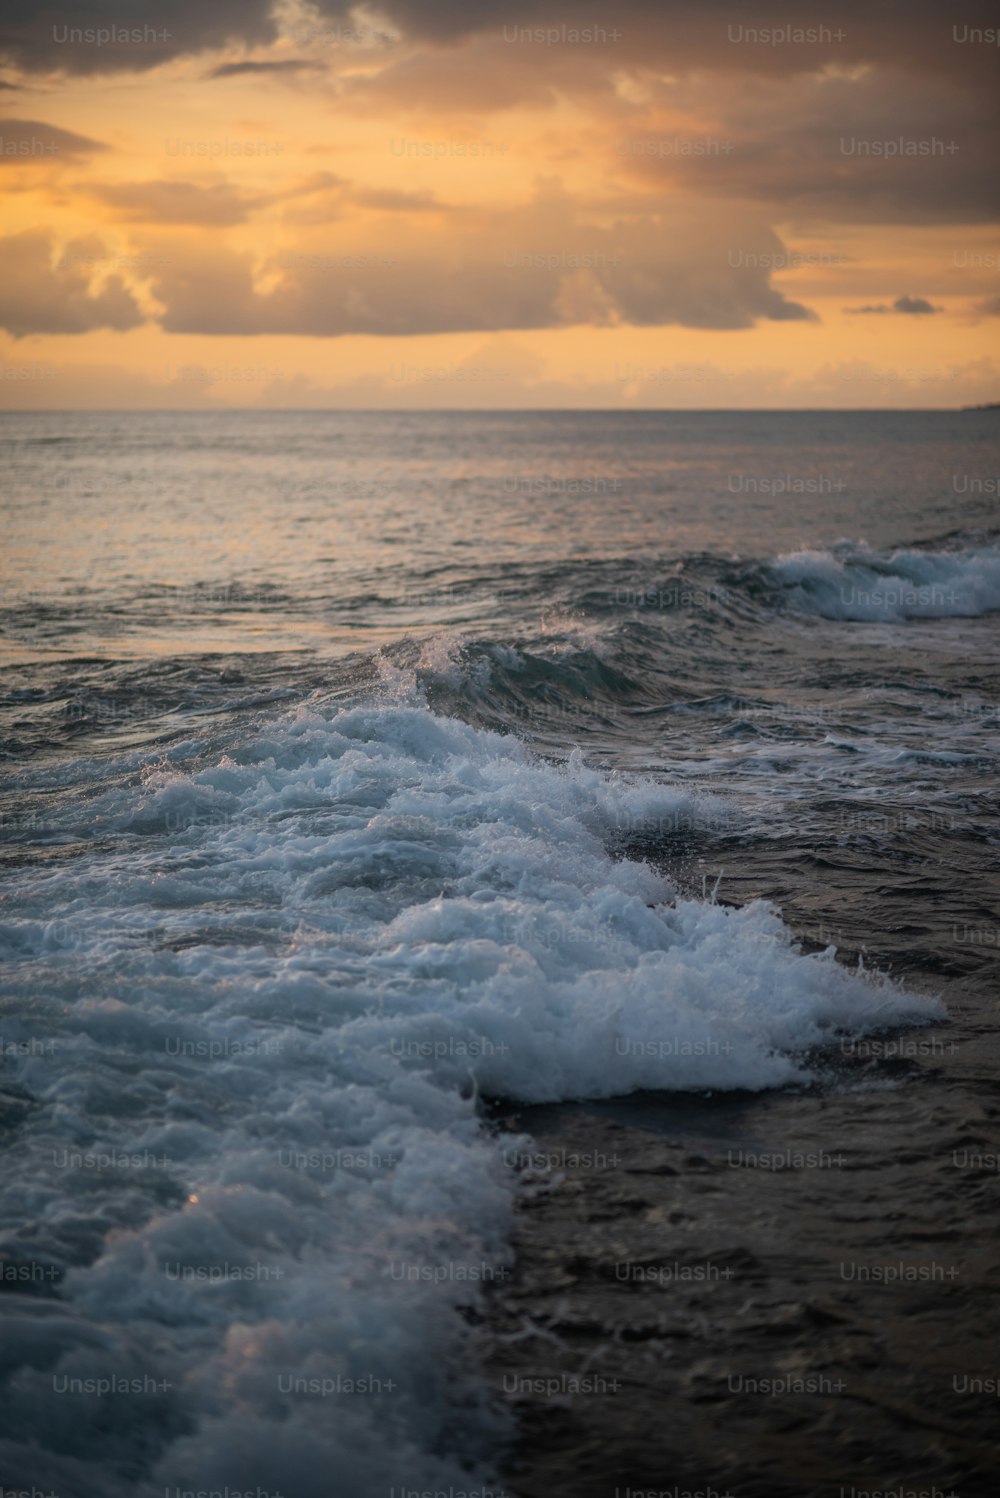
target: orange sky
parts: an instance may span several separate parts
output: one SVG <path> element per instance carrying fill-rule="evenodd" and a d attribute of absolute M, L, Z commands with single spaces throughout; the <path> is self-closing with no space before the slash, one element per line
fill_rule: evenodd
<path fill-rule="evenodd" d="M 167 0 L 157 5 L 40 6 L 4 27 L 0 173 L 6 186 L 0 257 L 0 401 L 7 408 L 262 406 L 947 407 L 1000 398 L 996 348 L 1000 260 L 995 170 L 999 53 L 990 6 L 840 4 L 833 16 L 821 7 L 639 0 L 617 5 L 390 0 L 379 11 L 251 0 Z"/>

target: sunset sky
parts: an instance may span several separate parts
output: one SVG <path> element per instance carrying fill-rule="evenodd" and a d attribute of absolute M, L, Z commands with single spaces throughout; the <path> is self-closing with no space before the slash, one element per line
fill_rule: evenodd
<path fill-rule="evenodd" d="M 997 342 L 1000 289 L 997 126 L 1000 71 L 996 8 L 988 4 L 746 4 L 709 0 L 629 0 L 616 4 L 386 0 L 378 9 L 278 0 L 162 0 L 156 4 L 97 4 L 29 7 L 0 28 L 0 166 L 6 186 L 0 257 L 0 401 L 6 408 L 315 407 L 952 407 L 1000 399 Z"/>

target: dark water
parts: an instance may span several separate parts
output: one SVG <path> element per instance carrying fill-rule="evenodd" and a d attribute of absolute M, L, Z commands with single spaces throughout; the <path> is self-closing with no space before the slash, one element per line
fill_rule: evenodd
<path fill-rule="evenodd" d="M 554 1487 L 534 1426 L 555 1417 L 550 1451 L 569 1463 L 613 1412 L 575 1492 L 721 1476 L 738 1492 L 826 1492 L 825 1480 L 951 1475 L 963 1497 L 978 1494 L 990 1394 L 961 1394 L 950 1381 L 996 1376 L 985 1244 L 997 1200 L 997 786 L 1000 434 L 995 413 L 174 414 L 5 416 L 3 782 L 3 1284 L 11 1326 L 5 1459 L 13 1475 L 66 1493 L 153 1494 L 168 1485 L 326 1494 L 334 1460 L 351 1495 L 494 1482 L 505 1468 L 523 1496 Z M 726 1371 L 801 1367 L 816 1326 L 773 1305 L 823 1301 L 833 1316 L 851 1285 L 816 1245 L 826 1232 L 875 1264 L 940 1262 L 965 1278 L 917 1283 L 923 1310 L 864 1286 L 869 1387 L 910 1376 L 959 1442 L 868 1467 L 831 1445 L 826 1477 L 779 1455 L 773 1412 L 815 1452 L 830 1401 L 739 1404 Z M 713 1364 L 657 1385 L 686 1440 L 633 1459 L 649 1409 L 576 1394 L 511 1399 L 494 1373 L 559 1354 L 561 1371 L 627 1350 L 612 1262 L 695 1251 L 731 1251 L 773 1290 L 771 1313 L 749 1316 L 740 1278 L 719 1282 L 696 1314 L 717 1342 Z M 623 1129 L 628 1157 L 672 1166 L 648 1200 L 613 1172 L 578 1171 L 535 1204 L 529 1237 L 508 1137 L 483 1128 L 480 1096 L 500 1100 L 505 1123 L 564 1145 Z M 728 1153 L 841 1150 L 865 1167 L 741 1172 Z M 724 1456 L 690 1415 L 707 1386 L 737 1424 Z M 894 1349 L 913 1314 L 948 1351 L 932 1367 Z M 670 1296 L 657 1305 L 642 1378 L 670 1349 Z M 590 1333 L 555 1332 L 557 1290 Z M 567 1238 L 577 1232 L 583 1269 L 564 1283 Z M 588 1210 L 614 1226 L 608 1243 L 586 1228 Z M 102 1393 L 71 1379 L 136 1381 Z M 488 1284 L 492 1332 L 476 1330 Z M 716 1218 L 691 1210 L 717 1189 Z M 831 1368 L 857 1348 L 834 1338 Z"/>

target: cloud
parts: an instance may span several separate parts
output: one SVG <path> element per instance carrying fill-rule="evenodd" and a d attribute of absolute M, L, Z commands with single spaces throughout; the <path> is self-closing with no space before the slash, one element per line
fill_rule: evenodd
<path fill-rule="evenodd" d="M 403 55 L 371 53 L 375 65 L 346 71 L 333 85 L 340 107 L 378 118 L 394 113 L 468 118 L 520 107 L 554 112 L 569 99 L 587 109 L 587 119 L 567 155 L 604 165 L 610 180 L 625 178 L 650 193 L 672 192 L 680 186 L 693 193 L 757 202 L 810 221 L 865 223 L 976 223 L 996 221 L 995 164 L 998 148 L 997 114 L 981 86 L 983 49 L 955 44 L 942 11 L 916 16 L 928 45 L 919 55 L 908 52 L 910 25 L 895 28 L 896 40 L 881 23 L 873 65 L 858 65 L 813 47 L 811 69 L 797 69 L 789 47 L 726 45 L 726 13 L 743 25 L 748 17 L 724 5 L 717 17 L 713 5 L 710 15 L 690 16 L 693 33 L 677 31 L 628 57 L 620 46 L 557 46 L 505 44 L 501 25 L 448 48 L 424 46 Z M 934 66 L 934 51 L 947 57 L 947 66 Z M 868 25 L 858 20 L 857 36 L 869 37 Z M 769 17 L 757 13 L 753 25 L 763 28 Z"/>
<path fill-rule="evenodd" d="M 269 193 L 250 193 L 221 178 L 204 184 L 164 179 L 118 184 L 89 184 L 87 192 L 116 211 L 121 222 L 218 229 L 243 224 L 257 211 L 304 200 L 304 205 L 286 212 L 286 222 L 329 225 L 341 217 L 345 206 L 352 204 L 384 212 L 419 213 L 444 210 L 447 206 L 436 201 L 431 192 L 365 188 L 353 185 L 349 180 L 324 170 L 291 182 Z"/>
<path fill-rule="evenodd" d="M 121 0 L 89 0 L 85 6 L 66 0 L 62 3 L 5 8 L 0 24 L 0 56 L 27 72 L 87 74 L 147 71 L 179 57 L 233 44 L 251 47 L 274 42 L 278 33 L 272 14 L 274 0 L 158 0 L 155 7 L 122 6 Z"/>
<path fill-rule="evenodd" d="M 853 315 L 891 314 L 914 315 L 920 316 L 938 313 L 943 309 L 934 306 L 926 299 L 903 296 L 896 299 L 891 305 L 879 304 L 844 309 L 846 313 Z"/>
<path fill-rule="evenodd" d="M 109 276 L 97 290 L 91 290 L 92 267 L 100 261 L 104 247 L 94 239 L 73 242 L 58 265 L 53 264 L 53 237 L 45 231 L 33 230 L 0 239 L 0 325 L 16 338 L 32 334 L 79 334 L 103 327 L 123 331 L 137 326 L 145 320 L 131 292 L 118 275 Z"/>
<path fill-rule="evenodd" d="M 245 61 L 222 64 L 212 69 L 207 77 L 216 79 L 247 75 L 254 76 L 273 74 L 293 74 L 318 69 L 321 65 L 317 62 L 304 59 L 285 59 L 273 61 Z"/>
<path fill-rule="evenodd" d="M 163 179 L 119 184 L 95 183 L 85 189 L 90 195 L 114 210 L 119 222 L 216 229 L 245 224 L 258 210 L 289 204 L 284 221 L 300 225 L 330 225 L 341 218 L 350 205 L 379 213 L 424 214 L 446 212 L 450 206 L 437 200 L 429 190 L 384 189 L 357 185 L 330 172 L 319 172 L 268 193 L 250 193 L 223 179 L 205 184 Z"/>
<path fill-rule="evenodd" d="M 227 183 L 205 186 L 185 181 L 155 180 L 137 183 L 93 185 L 88 188 L 90 194 L 116 210 L 121 221 L 152 223 L 164 225 L 195 225 L 214 228 L 236 225 L 245 222 L 252 212 L 268 200 L 259 195 L 248 194 Z"/>
<path fill-rule="evenodd" d="M 975 304 L 974 311 L 981 316 L 1000 316 L 1000 294 L 982 300 Z"/>
<path fill-rule="evenodd" d="M 446 49 L 423 47 L 398 55 L 373 51 L 372 60 L 383 64 L 365 72 L 347 72 L 335 82 L 339 96 L 353 108 L 382 114 L 388 105 L 437 115 L 443 110 L 462 115 L 476 115 L 518 107 L 557 108 L 561 98 L 602 97 L 610 108 L 615 102 L 614 68 L 606 55 L 574 49 L 518 48 L 504 45 L 499 36 L 473 37 L 462 45 Z"/>
<path fill-rule="evenodd" d="M 638 64 L 676 75 L 704 72 L 774 75 L 796 72 L 814 73 L 831 64 L 846 70 L 892 62 L 910 72 L 947 76 L 986 91 L 995 73 L 989 46 L 959 45 L 952 34 L 953 17 L 939 0 L 914 0 L 901 18 L 897 7 L 864 0 L 844 0 L 817 15 L 803 14 L 801 0 L 758 0 L 750 15 L 743 0 L 621 0 L 611 13 L 603 0 L 444 0 L 379 0 L 371 9 L 394 24 L 408 41 L 442 55 L 473 40 L 496 40 L 514 59 L 541 52 L 555 63 L 564 52 L 584 63 L 588 54 L 598 57 L 609 72 Z M 0 54 L 29 72 L 93 73 L 148 70 L 174 58 L 229 46 L 242 51 L 267 46 L 282 33 L 294 37 L 300 18 L 267 0 L 163 0 L 138 23 L 119 0 L 44 2 L 19 12 L 11 6 L 0 25 Z M 330 30 L 362 30 L 354 0 L 315 0 L 314 10 Z M 963 0 L 961 26 L 971 28 L 995 26 L 992 0 Z M 599 40 L 564 43 L 534 40 L 536 33 L 564 27 L 593 31 Z M 94 38 L 115 28 L 138 36 L 98 43 Z"/>
<path fill-rule="evenodd" d="M 620 123 L 606 146 L 606 159 L 636 183 L 670 192 L 680 186 L 704 194 L 767 204 L 769 212 L 809 223 L 927 224 L 996 221 L 995 163 L 997 144 L 995 126 L 984 124 L 982 101 L 973 91 L 939 80 L 917 80 L 893 67 L 859 76 L 789 77 L 779 80 L 747 80 L 739 89 L 718 91 L 717 82 L 707 78 L 683 85 L 659 87 L 648 113 L 663 124 L 647 122 L 639 130 Z M 678 114 L 706 121 L 703 127 L 677 126 Z"/>
<path fill-rule="evenodd" d="M 315 241 L 261 263 L 228 247 L 187 246 L 173 254 L 166 269 L 154 278 L 155 297 L 164 304 L 163 328 L 175 333 L 411 336 L 452 332 L 558 327 L 574 324 L 744 329 L 760 320 L 811 321 L 815 314 L 772 287 L 766 267 L 782 249 L 776 237 L 760 225 L 747 225 L 741 239 L 769 251 L 767 256 L 748 256 L 735 266 L 727 252 L 734 228 L 732 212 L 677 202 L 656 216 L 632 215 L 610 224 L 596 224 L 552 183 L 541 183 L 535 200 L 515 210 L 456 210 L 445 238 L 419 214 L 373 223 L 363 240 L 341 236 L 336 245 L 316 246 Z"/>
<path fill-rule="evenodd" d="M 893 312 L 908 315 L 925 315 L 940 312 L 941 308 L 934 307 L 930 302 L 923 298 L 915 298 L 907 296 L 902 296 L 893 303 Z"/>
<path fill-rule="evenodd" d="M 894 7 L 873 5 L 870 0 L 840 0 L 834 11 L 818 6 L 819 15 L 804 14 L 801 0 L 758 0 L 750 15 L 744 0 L 714 0 L 710 7 L 701 0 L 621 0 L 611 13 L 602 0 L 486 0 L 470 5 L 467 0 L 380 0 L 374 9 L 391 20 L 406 36 L 437 42 L 454 42 L 476 34 L 528 32 L 529 42 L 550 27 L 598 28 L 609 48 L 672 51 L 676 61 L 701 65 L 723 56 L 748 59 L 747 65 L 773 70 L 787 65 L 775 53 L 810 68 L 832 56 L 851 64 L 898 53 L 944 67 L 942 38 L 951 44 L 951 14 L 936 0 L 912 0 L 903 25 Z M 991 26 L 994 14 L 989 0 L 966 0 L 960 20 L 973 26 Z M 347 18 L 354 8 L 353 0 L 315 0 L 318 11 L 332 18 Z M 768 34 L 788 27 L 787 37 L 774 45 Z M 763 42 L 752 41 L 753 29 L 766 32 Z M 554 44 L 543 40 L 537 44 L 554 49 Z"/>
<path fill-rule="evenodd" d="M 0 120 L 0 164 L 23 165 L 34 162 L 79 161 L 110 148 L 104 143 L 62 128 L 39 121 L 9 118 Z"/>
<path fill-rule="evenodd" d="M 594 59 L 609 74 L 638 66 L 676 77 L 708 73 L 767 76 L 815 75 L 832 66 L 846 73 L 890 64 L 910 73 L 952 78 L 963 86 L 989 93 L 995 86 L 995 69 L 988 45 L 959 45 L 952 33 L 954 18 L 940 0 L 914 0 L 902 21 L 897 8 L 864 0 L 839 0 L 836 7 L 810 7 L 805 15 L 800 0 L 757 0 L 751 12 L 742 0 L 621 0 L 611 11 L 603 0 L 476 0 L 379 0 L 378 8 L 411 42 L 426 43 L 440 55 L 463 50 L 472 42 L 495 43 L 509 55 L 514 71 L 538 54 L 559 70 L 566 56 L 584 71 Z M 993 27 L 996 22 L 993 0 L 966 0 L 961 15 L 962 28 Z M 353 9 L 348 0 L 316 0 L 320 12 L 345 25 Z M 558 39 L 575 31 L 578 41 Z"/>

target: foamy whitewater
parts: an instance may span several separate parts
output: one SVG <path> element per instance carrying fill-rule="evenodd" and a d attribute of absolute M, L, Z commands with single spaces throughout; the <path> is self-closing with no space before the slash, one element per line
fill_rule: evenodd
<path fill-rule="evenodd" d="M 149 1390 L 147 1421 L 171 1432 L 145 1486 L 108 1480 L 108 1494 L 251 1483 L 321 1497 L 334 1462 L 348 1493 L 386 1490 L 403 1469 L 415 1488 L 461 1486 L 492 1416 L 459 1369 L 463 1323 L 453 1311 L 503 1275 L 513 1178 L 475 1118 L 478 1094 L 537 1101 L 613 1095 L 638 1089 L 769 1088 L 811 1076 L 804 1053 L 836 1036 L 941 1017 L 941 1006 L 847 971 L 828 953 L 803 957 L 771 908 L 684 900 L 644 863 L 612 859 L 605 847 L 618 826 L 669 817 L 697 823 L 703 807 L 694 796 L 602 775 L 576 761 L 550 768 L 513 740 L 435 716 L 422 705 L 387 703 L 327 714 L 307 705 L 198 770 L 199 744 L 178 744 L 134 786 L 120 784 L 136 761 L 109 763 L 106 787 L 54 829 L 67 837 L 114 836 L 113 867 L 28 870 L 0 934 L 19 983 L 39 995 L 31 1025 L 8 1028 L 4 1043 L 29 1049 L 17 1071 L 35 1106 L 3 1189 L 3 1220 L 35 1217 L 34 1259 L 59 1261 L 65 1245 L 108 1231 L 95 1262 L 66 1274 L 61 1305 L 30 1301 L 8 1331 L 8 1354 L 27 1361 L 8 1392 L 7 1417 L 23 1435 L 3 1452 L 15 1472 L 50 1434 L 52 1380 L 146 1376 L 151 1360 L 168 1387 Z M 80 1458 L 30 1456 L 39 1481 L 89 1491 L 112 1404 L 85 1392 L 60 1404 Z M 151 1436 L 131 1413 L 107 1433 L 119 1461 Z M 378 1396 L 340 1391 L 346 1380 L 377 1381 Z M 65 1171 L 67 1136 L 91 1163 Z M 137 1155 L 150 1161 L 138 1174 L 114 1163 Z"/>
<path fill-rule="evenodd" d="M 8 865 L 0 873 L 0 1071 L 3 1481 L 71 1498 L 163 1498 L 164 1490 L 246 1489 L 297 1498 L 387 1498 L 391 1490 L 495 1488 L 512 1418 L 477 1372 L 476 1319 L 487 1290 L 507 1284 L 521 1135 L 493 1133 L 490 1104 L 838 1086 L 835 1061 L 852 1038 L 950 1019 L 939 980 L 982 955 L 952 931 L 984 929 L 981 902 L 996 844 L 997 691 L 984 662 L 1000 601 L 1000 540 L 969 497 L 957 532 L 949 480 L 964 452 L 960 416 L 573 416 L 176 415 L 16 417 L 2 428 L 13 486 L 4 535 L 21 581 L 0 599 L 10 669 L 0 712 L 8 769 L 0 793 Z M 856 492 L 733 500 L 728 475 L 768 462 L 781 472 L 872 474 Z M 992 471 L 998 444 L 978 415 L 977 471 Z"/>
<path fill-rule="evenodd" d="M 780 558 L 774 568 L 775 577 L 797 607 L 827 619 L 870 621 L 966 616 L 971 618 L 1000 608 L 1000 551 L 994 546 L 974 546 L 959 553 L 898 550 L 883 555 L 863 545 L 844 541 L 827 551 L 804 551 Z"/>

